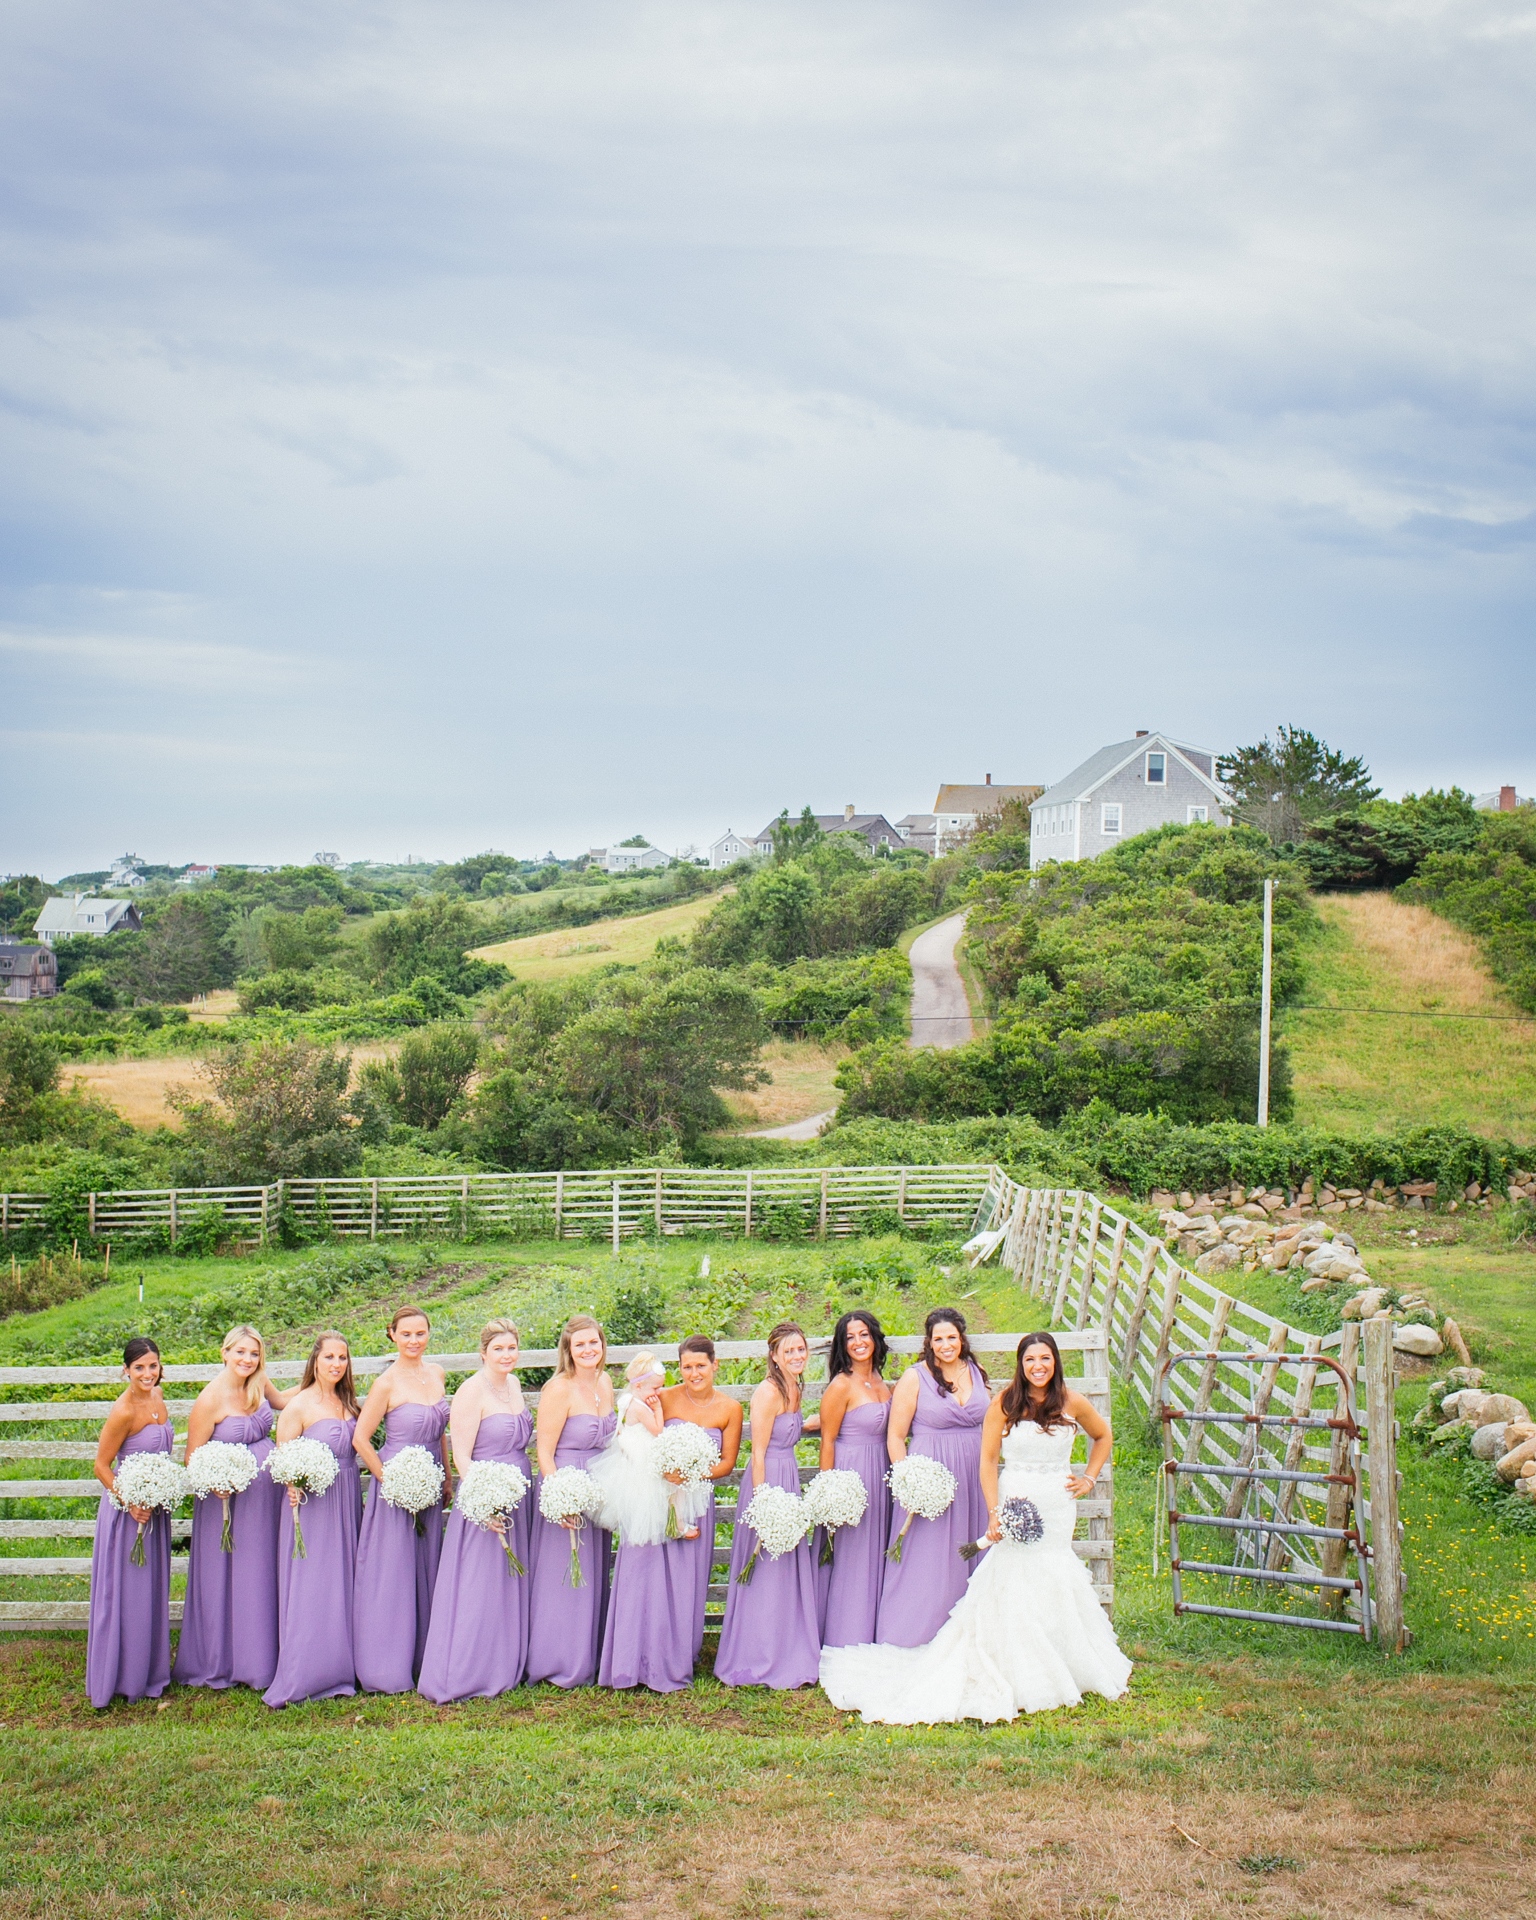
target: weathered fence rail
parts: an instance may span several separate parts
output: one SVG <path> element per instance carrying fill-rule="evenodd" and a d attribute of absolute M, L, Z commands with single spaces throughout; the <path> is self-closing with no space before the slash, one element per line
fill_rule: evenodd
<path fill-rule="evenodd" d="M 173 1245 L 190 1218 L 208 1207 L 219 1208 L 229 1228 L 265 1240 L 283 1217 L 345 1237 L 375 1240 L 430 1235 L 506 1232 L 560 1238 L 624 1238 L 649 1235 L 780 1230 L 786 1208 L 795 1210 L 800 1228 L 826 1238 L 862 1233 L 872 1211 L 890 1213 L 902 1225 L 942 1227 L 968 1225 L 989 1182 L 989 1168 L 974 1165 L 749 1169 L 674 1168 L 277 1181 L 267 1186 L 101 1191 L 86 1196 L 86 1238 L 103 1242 L 163 1232 Z M 49 1219 L 50 1198 L 33 1194 L 0 1194 L 0 1236 L 36 1229 Z"/>

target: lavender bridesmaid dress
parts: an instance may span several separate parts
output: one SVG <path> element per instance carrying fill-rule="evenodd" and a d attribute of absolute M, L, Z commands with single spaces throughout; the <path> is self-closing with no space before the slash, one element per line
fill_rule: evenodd
<path fill-rule="evenodd" d="M 520 1578 L 511 1569 L 501 1535 L 477 1527 L 455 1511 L 448 1521 L 417 1689 L 438 1704 L 471 1697 L 492 1697 L 520 1685 L 528 1655 L 533 1518 L 537 1496 L 527 1450 L 534 1424 L 531 1413 L 483 1415 L 476 1432 L 471 1459 L 511 1463 L 528 1477 L 531 1487 L 516 1511 L 509 1530 L 512 1549 L 526 1571 Z"/>
<path fill-rule="evenodd" d="M 286 1491 L 261 1471 L 248 1488 L 231 1499 L 232 1554 L 221 1551 L 223 1504 L 213 1496 L 195 1502 L 185 1607 L 174 1669 L 176 1683 L 220 1689 L 239 1684 L 263 1691 L 271 1682 L 277 1667 L 280 1509 L 286 1505 Z M 253 1414 L 226 1417 L 216 1423 L 211 1439 L 247 1446 L 262 1465 L 272 1450 L 273 1409 L 265 1403 Z"/>
<path fill-rule="evenodd" d="M 616 1554 L 598 1677 L 600 1685 L 619 1689 L 643 1686 L 661 1694 L 692 1686 L 694 1662 L 703 1637 L 703 1598 L 707 1598 L 709 1550 L 714 1538 L 714 1501 L 712 1495 L 708 1512 L 700 1521 L 698 1540 L 678 1540 L 655 1545 L 620 1545 Z M 699 1575 L 704 1568 L 702 1597 Z"/>
<path fill-rule="evenodd" d="M 368 1692 L 395 1693 L 412 1691 L 420 1674 L 443 1538 L 444 1512 L 440 1502 L 424 1512 L 418 1532 L 417 1517 L 384 1501 L 372 1476 L 358 1544 L 354 1612 L 354 1644 L 358 1685 Z M 385 1442 L 378 1455 L 385 1465 L 407 1445 L 422 1446 L 440 1461 L 441 1440 L 450 1416 L 447 1398 L 431 1406 L 408 1403 L 393 1408 L 385 1418 Z"/>
<path fill-rule="evenodd" d="M 154 1510 L 143 1531 L 144 1566 L 132 1565 L 131 1554 L 139 1529 L 131 1515 L 116 1508 L 103 1492 L 98 1511 L 92 1555 L 87 1657 L 87 1692 L 94 1708 L 107 1708 L 119 1693 L 131 1701 L 160 1697 L 170 1680 L 169 1604 L 171 1517 L 163 1510 Z M 146 1426 L 125 1440 L 117 1461 L 138 1453 L 171 1453 L 175 1442 L 170 1421 Z"/>
<path fill-rule="evenodd" d="M 874 1638 L 881 1643 L 904 1647 L 923 1646 L 935 1636 L 964 1592 L 975 1563 L 961 1560 L 958 1547 L 985 1534 L 989 1520 L 979 1477 L 982 1427 L 991 1399 L 979 1369 L 972 1364 L 973 1391 L 963 1407 L 952 1393 L 940 1394 L 927 1367 L 919 1361 L 918 1405 L 908 1439 L 908 1452 L 938 1458 L 955 1476 L 958 1490 L 949 1509 L 936 1520 L 914 1518 L 904 1540 L 900 1562 L 885 1564 Z M 889 1526 L 892 1544 L 906 1518 L 906 1509 L 893 1501 Z"/>
<path fill-rule="evenodd" d="M 690 1653 L 692 1661 L 696 1661 L 702 1648 L 705 1629 L 705 1617 L 714 1560 L 717 1512 L 715 1495 L 712 1490 L 708 1509 L 699 1522 L 699 1537 L 694 1540 L 679 1540 L 670 1544 L 669 1550 L 679 1556 L 687 1566 L 692 1587 L 684 1602 L 689 1614 L 691 1629 Z M 723 1432 L 718 1429 L 701 1429 L 712 1435 L 718 1455 L 723 1449 Z M 668 1425 L 681 1424 L 669 1419 Z"/>
<path fill-rule="evenodd" d="M 791 1553 L 775 1561 L 765 1551 L 759 1555 L 749 1585 L 737 1585 L 737 1577 L 756 1544 L 756 1534 L 743 1518 L 735 1520 L 725 1615 L 714 1672 L 722 1684 L 793 1688 L 816 1683 L 820 1653 L 817 1595 L 812 1544 L 806 1539 Z M 765 1458 L 765 1482 L 799 1493 L 799 1475 L 794 1449 L 804 1426 L 801 1413 L 781 1413 L 775 1418 Z M 743 1477 L 737 1512 L 743 1514 L 753 1492 L 750 1463 Z"/>
<path fill-rule="evenodd" d="M 300 1511 L 306 1557 L 294 1558 L 294 1515 L 284 1488 L 280 1512 L 278 1614 L 279 1653 L 276 1673 L 262 1700 L 272 1709 L 308 1699 L 350 1695 L 356 1692 L 353 1644 L 353 1596 L 362 1495 L 352 1441 L 357 1421 L 324 1418 L 311 1424 L 303 1434 L 329 1447 L 338 1460 L 338 1474 L 324 1495 L 306 1497 Z"/>
<path fill-rule="evenodd" d="M 596 1681 L 606 1620 L 611 1534 L 585 1523 L 578 1536 L 578 1553 L 585 1585 L 574 1589 L 568 1584 L 571 1539 L 567 1530 L 538 1516 L 533 1520 L 533 1565 L 530 1571 L 530 1623 L 527 1683 L 547 1682 L 563 1688 L 592 1685 Z M 602 1415 L 571 1414 L 564 1424 L 554 1454 L 555 1465 L 587 1468 L 615 1431 L 618 1416 L 612 1412 Z"/>
<path fill-rule="evenodd" d="M 864 1517 L 857 1527 L 836 1530 L 832 1567 L 820 1569 L 822 1645 L 836 1647 L 874 1642 L 879 1601 L 887 1565 L 884 1556 L 890 1537 L 891 1495 L 884 1479 L 889 1467 L 886 1439 L 891 1402 L 887 1401 L 851 1407 L 844 1415 L 834 1443 L 834 1467 L 858 1473 L 870 1496 Z M 816 1546 L 819 1560 L 821 1535 L 818 1531 Z"/>

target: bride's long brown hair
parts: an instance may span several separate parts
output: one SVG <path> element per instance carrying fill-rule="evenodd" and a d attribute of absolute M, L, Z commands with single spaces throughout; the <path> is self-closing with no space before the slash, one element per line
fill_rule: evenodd
<path fill-rule="evenodd" d="M 1025 1418 L 1031 1418 L 1045 1431 L 1067 1423 L 1065 1404 L 1066 1388 L 1059 1349 L 1052 1335 L 1043 1331 L 1028 1333 L 1022 1338 L 1016 1350 L 1016 1368 L 1013 1378 L 1002 1393 L 1000 1403 L 1003 1414 L 1005 1433 Z M 1054 1370 L 1041 1402 L 1032 1404 L 1024 1368 L 1024 1355 L 1034 1345 L 1048 1348 L 1053 1358 Z"/>

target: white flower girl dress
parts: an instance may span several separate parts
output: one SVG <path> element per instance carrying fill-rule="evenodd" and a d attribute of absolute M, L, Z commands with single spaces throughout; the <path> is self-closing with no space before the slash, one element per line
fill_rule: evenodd
<path fill-rule="evenodd" d="M 617 1401 L 619 1422 L 607 1447 L 590 1464 L 588 1470 L 604 1489 L 605 1504 L 597 1520 L 598 1528 L 617 1531 L 624 1545 L 660 1545 L 666 1540 L 669 1508 L 676 1505 L 679 1530 L 695 1524 L 708 1509 L 714 1487 L 711 1481 L 675 1487 L 661 1477 L 650 1460 L 657 1438 L 630 1410 L 637 1404 L 635 1395 L 625 1392 Z"/>
<path fill-rule="evenodd" d="M 1042 1536 L 1024 1545 L 1006 1538 L 985 1550 L 962 1596 L 933 1640 L 918 1649 L 876 1645 L 823 1649 L 819 1679 L 829 1698 L 840 1708 L 860 1710 L 864 1721 L 898 1725 L 1011 1720 L 1018 1714 L 1077 1704 L 1086 1691 L 1118 1699 L 1132 1672 L 1093 1589 L 1087 1568 L 1071 1550 L 1077 1504 L 1066 1488 L 1075 1425 L 1044 1431 L 1033 1421 L 1023 1421 L 1003 1437 L 999 1501 L 1021 1498 L 1033 1503 L 1042 1524 Z"/>

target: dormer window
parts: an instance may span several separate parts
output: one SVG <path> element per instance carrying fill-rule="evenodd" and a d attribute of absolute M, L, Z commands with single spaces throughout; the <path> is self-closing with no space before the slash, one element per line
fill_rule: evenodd
<path fill-rule="evenodd" d="M 1146 780 L 1148 784 L 1166 784 L 1166 754 L 1162 752 L 1149 752 L 1146 757 Z"/>

